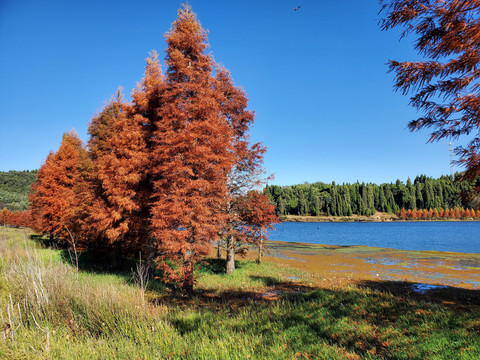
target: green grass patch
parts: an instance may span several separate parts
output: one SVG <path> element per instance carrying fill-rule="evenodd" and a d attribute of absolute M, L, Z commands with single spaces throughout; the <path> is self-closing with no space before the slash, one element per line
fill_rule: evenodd
<path fill-rule="evenodd" d="M 24 230 L 0 228 L 0 317 L 4 329 L 0 345 L 0 359 L 320 359 L 480 359 L 480 304 L 478 291 L 447 288 L 425 295 L 409 292 L 409 283 L 372 281 L 342 286 L 333 284 L 321 286 L 310 285 L 311 274 L 266 263 L 259 265 L 252 261 L 238 261 L 236 273 L 227 276 L 223 272 L 224 261 L 208 258 L 199 268 L 195 294 L 191 297 L 183 297 L 152 280 L 144 302 L 140 291 L 126 273 L 81 270 L 77 277 L 74 269 L 57 250 L 43 248 L 30 240 Z"/>

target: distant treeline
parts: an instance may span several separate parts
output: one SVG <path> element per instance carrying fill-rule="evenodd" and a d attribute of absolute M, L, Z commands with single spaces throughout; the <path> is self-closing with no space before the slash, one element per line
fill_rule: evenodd
<path fill-rule="evenodd" d="M 31 184 L 37 179 L 37 170 L 27 170 L 25 171 L 16 171 L 0 172 L 0 209 L 6 208 L 9 210 L 24 210 L 29 207 L 28 196 Z"/>
<path fill-rule="evenodd" d="M 333 182 L 329 184 L 319 182 L 311 184 L 307 183 L 299 185 L 287 186 L 270 185 L 266 187 L 266 193 L 275 206 L 278 215 L 307 215 L 350 216 L 354 214 L 371 216 L 377 211 L 396 214 L 403 208 L 407 210 L 411 209 L 468 208 L 473 207 L 478 208 L 478 204 L 473 201 L 471 195 L 475 187 L 480 185 L 480 178 L 474 183 L 460 180 L 461 174 L 456 173 L 453 180 L 448 176 L 442 176 L 436 179 L 422 175 L 415 178 L 413 182 L 409 179 L 404 183 L 398 179 L 395 183 L 377 185 L 372 183 L 359 183 L 338 185 Z"/>

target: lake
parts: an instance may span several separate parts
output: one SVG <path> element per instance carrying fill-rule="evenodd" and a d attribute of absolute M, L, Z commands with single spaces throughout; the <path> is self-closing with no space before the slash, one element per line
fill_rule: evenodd
<path fill-rule="evenodd" d="M 422 250 L 445 251 L 468 253 L 480 253 L 480 221 L 428 222 L 350 222 L 346 223 L 314 222 L 286 222 L 276 225 L 276 231 L 271 231 L 269 239 L 273 241 L 300 242 L 317 244 L 340 245 L 360 245 L 407 250 Z"/>

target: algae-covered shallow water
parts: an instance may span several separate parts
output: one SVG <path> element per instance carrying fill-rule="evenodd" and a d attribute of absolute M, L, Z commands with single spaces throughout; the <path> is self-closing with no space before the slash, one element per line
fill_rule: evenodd
<path fill-rule="evenodd" d="M 295 242 L 318 244 L 338 245 L 342 246 L 359 245 L 407 250 L 418 250 L 445 251 L 467 253 L 480 253 L 480 221 L 461 221 L 427 222 L 357 222 L 340 223 L 286 222 L 276 225 L 276 231 L 271 231 L 269 238 L 274 241 Z"/>

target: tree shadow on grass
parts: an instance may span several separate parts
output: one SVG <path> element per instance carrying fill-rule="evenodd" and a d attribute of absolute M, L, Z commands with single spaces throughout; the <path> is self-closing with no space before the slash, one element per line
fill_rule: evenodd
<path fill-rule="evenodd" d="M 106 252 L 102 252 L 83 250 L 78 253 L 78 267 L 81 272 L 100 275 L 113 275 L 121 279 L 128 284 L 135 285 L 135 276 L 138 260 L 130 257 L 122 257 L 112 263 L 111 255 Z M 161 269 L 154 269 L 153 273 L 149 275 L 147 289 L 145 290 L 157 293 L 161 293 L 167 290 L 174 290 L 173 286 L 162 281 L 163 275 Z M 74 267 L 76 263 L 74 251 L 63 248 L 60 252 L 61 259 L 64 263 Z"/>
<path fill-rule="evenodd" d="M 112 255 L 107 252 L 99 252 L 87 250 L 78 251 L 78 264 L 79 270 L 99 273 L 120 274 L 127 272 L 131 272 L 131 269 L 135 267 L 135 260 L 119 256 L 115 259 L 112 260 Z M 74 251 L 70 249 L 61 249 L 60 254 L 63 262 L 72 266 L 76 265 L 75 255 Z"/>
<path fill-rule="evenodd" d="M 160 296 L 152 300 L 153 304 L 169 304 L 182 307 L 192 307 L 196 309 L 211 309 L 215 310 L 222 309 L 238 309 L 251 306 L 253 304 L 273 304 L 279 300 L 294 299 L 293 294 L 308 294 L 318 288 L 294 282 L 288 281 L 281 281 L 269 276 L 255 276 L 251 275 L 250 279 L 261 283 L 266 287 L 255 290 L 248 290 L 236 289 L 221 291 L 219 292 L 214 289 L 208 288 L 195 287 L 194 292 L 188 296 L 178 292 L 172 292 L 158 295 Z"/>
<path fill-rule="evenodd" d="M 79 270 L 92 272 L 118 274 L 130 271 L 135 265 L 135 259 L 129 258 L 122 256 L 120 252 L 110 248 L 84 249 L 77 247 L 77 253 L 69 246 L 68 242 L 33 233 L 30 238 L 42 247 L 58 250 L 60 253 L 60 258 L 64 263 L 72 266 L 76 266 L 76 254 L 78 257 L 78 264 Z"/>
<path fill-rule="evenodd" d="M 462 358 L 462 349 L 471 348 L 474 354 L 480 354 L 479 324 L 480 307 L 476 306 L 480 292 L 476 290 L 466 290 L 453 287 L 431 290 L 425 293 L 414 291 L 416 283 L 383 281 L 365 281 L 345 289 L 334 289 L 308 286 L 294 282 L 284 281 L 266 276 L 253 276 L 254 280 L 261 281 L 267 288 L 263 291 L 230 291 L 219 293 L 198 289 L 192 297 L 183 300 L 184 305 L 196 310 L 191 316 L 168 319 L 182 335 L 207 327 L 230 332 L 255 336 L 261 334 L 262 340 L 258 350 L 274 345 L 276 337 L 271 334 L 281 334 L 284 343 L 295 348 L 310 349 L 313 355 L 319 342 L 336 347 L 348 358 L 354 359 L 367 358 L 391 359 L 402 358 L 433 358 L 436 354 L 440 358 Z M 439 338 L 444 345 L 439 346 Z"/>
<path fill-rule="evenodd" d="M 283 283 L 278 279 L 270 276 L 262 276 L 252 275 L 248 277 L 255 281 L 261 282 L 263 285 L 268 286 L 277 286 Z"/>
<path fill-rule="evenodd" d="M 29 235 L 29 236 L 31 240 L 32 240 L 41 246 L 47 248 L 57 248 L 56 242 L 55 240 L 50 238 L 43 235 L 37 234 L 33 234 Z"/>
<path fill-rule="evenodd" d="M 406 298 L 407 297 L 425 302 L 443 305 L 449 307 L 454 307 L 458 308 L 475 306 L 480 307 L 480 290 L 475 290 L 467 289 L 451 286 L 441 285 L 404 281 L 377 281 L 365 280 L 356 284 L 361 288 L 365 288 L 389 293 L 395 296 Z"/>
<path fill-rule="evenodd" d="M 219 274 L 225 274 L 226 270 L 226 261 L 225 259 L 217 258 L 208 258 L 200 262 L 198 266 L 198 270 L 200 273 Z M 235 266 L 236 270 L 240 270 L 243 266 L 243 262 L 235 261 Z"/>

